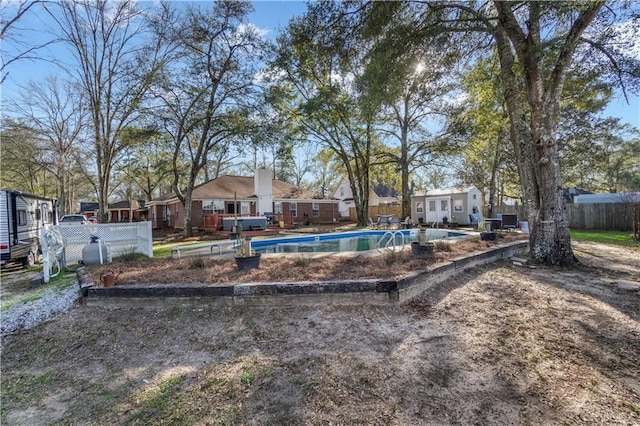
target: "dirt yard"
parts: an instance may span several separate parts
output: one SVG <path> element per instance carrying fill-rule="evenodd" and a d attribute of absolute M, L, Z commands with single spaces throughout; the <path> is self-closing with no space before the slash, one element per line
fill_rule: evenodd
<path fill-rule="evenodd" d="M 416 425 L 421 424 L 627 425 L 640 423 L 640 294 L 635 290 L 621 290 L 617 284 L 640 282 L 640 251 L 593 244 L 573 244 L 583 266 L 570 269 L 543 267 L 532 269 L 503 262 L 479 268 L 449 280 L 403 305 L 370 306 L 348 305 L 191 309 L 169 306 L 163 309 L 110 309 L 81 306 L 31 330 L 8 338 L 2 356 L 2 425 L 59 424 L 368 424 Z"/>

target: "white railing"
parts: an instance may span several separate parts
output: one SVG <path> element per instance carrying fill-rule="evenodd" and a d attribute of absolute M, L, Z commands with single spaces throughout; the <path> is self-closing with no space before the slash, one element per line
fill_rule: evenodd
<path fill-rule="evenodd" d="M 120 223 L 71 225 L 59 225 L 52 227 L 59 231 L 64 241 L 64 247 L 63 266 L 76 263 L 82 260 L 82 251 L 85 245 L 89 244 L 93 236 L 97 237 L 108 247 L 109 257 L 114 258 L 132 252 L 140 253 L 153 258 L 152 233 L 151 222 L 147 222 Z"/>
<path fill-rule="evenodd" d="M 392 248 L 395 252 L 396 244 L 396 236 L 400 236 L 401 243 L 400 246 L 405 246 L 405 237 L 403 232 L 398 230 L 392 231 L 386 231 L 377 243 L 375 247 L 377 249 L 381 248 L 381 245 L 386 236 L 390 236 L 385 245 L 385 248 L 389 248 L 389 247 L 393 242 Z"/>

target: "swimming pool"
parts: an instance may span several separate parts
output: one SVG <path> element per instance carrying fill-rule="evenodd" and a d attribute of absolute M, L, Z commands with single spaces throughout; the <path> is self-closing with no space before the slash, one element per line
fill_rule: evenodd
<path fill-rule="evenodd" d="M 361 252 L 375 249 L 379 241 L 387 232 L 394 232 L 396 244 L 402 244 L 402 234 L 406 243 L 417 240 L 418 232 L 417 228 L 408 230 L 378 231 L 359 231 L 288 237 L 259 240 L 252 241 L 253 250 L 260 253 L 286 253 Z M 463 233 L 443 230 L 435 230 L 429 229 L 427 233 L 427 239 L 432 240 L 451 237 L 459 237 L 467 235 Z M 391 235 L 387 235 L 381 246 L 385 246 Z"/>

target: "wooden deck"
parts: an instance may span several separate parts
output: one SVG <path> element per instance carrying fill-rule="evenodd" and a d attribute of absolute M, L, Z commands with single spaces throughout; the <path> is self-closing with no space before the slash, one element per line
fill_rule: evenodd
<path fill-rule="evenodd" d="M 241 234 L 245 237 L 270 236 L 274 236 L 279 234 L 280 230 L 281 229 L 276 226 L 270 227 L 264 230 L 247 231 L 243 230 Z M 229 239 L 231 235 L 231 232 L 209 228 L 210 227 L 203 227 L 199 229 L 201 229 L 210 232 L 215 236 L 227 239 Z"/>

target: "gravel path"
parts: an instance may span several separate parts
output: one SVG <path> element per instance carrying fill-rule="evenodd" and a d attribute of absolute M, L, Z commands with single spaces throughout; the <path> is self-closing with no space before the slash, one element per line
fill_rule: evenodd
<path fill-rule="evenodd" d="M 21 303 L 13 306 L 1 313 L 0 330 L 0 337 L 4 337 L 13 333 L 18 330 L 24 330 L 29 329 L 59 313 L 69 310 L 79 297 L 78 284 L 75 282 L 63 289 L 52 288 L 45 291 L 38 300 Z M 0 342 L 0 349 L 3 347 Z"/>

